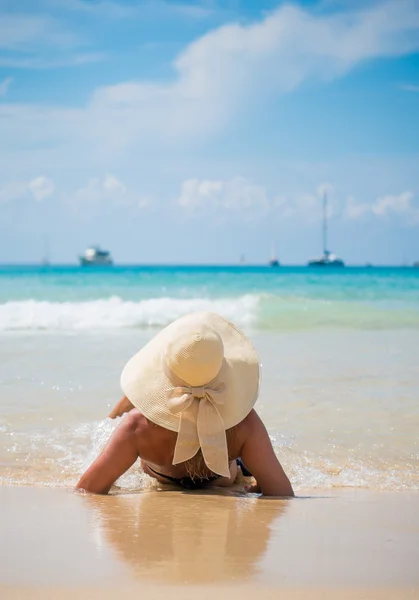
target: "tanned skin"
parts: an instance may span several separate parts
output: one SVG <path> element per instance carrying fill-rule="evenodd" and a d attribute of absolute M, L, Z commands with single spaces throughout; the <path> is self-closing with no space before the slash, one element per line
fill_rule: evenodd
<path fill-rule="evenodd" d="M 135 408 L 128 399 L 124 396 L 109 415 L 112 419 L 128 413 L 115 430 L 102 452 L 80 479 L 76 487 L 93 493 L 107 494 L 116 480 L 132 466 L 140 458 L 144 471 L 164 483 L 168 482 L 164 479 L 159 477 L 148 469 L 148 464 L 158 472 L 176 478 L 188 477 L 188 473 L 185 462 L 174 466 L 172 463 L 177 434 L 152 423 Z M 252 410 L 247 417 L 236 426 L 227 437 L 230 465 L 230 478 L 220 477 L 209 485 L 227 487 L 234 483 L 237 473 L 236 459 L 240 457 L 257 482 L 246 491 L 260 493 L 264 496 L 286 497 L 295 496 L 291 484 L 276 456 L 266 429 L 256 412 Z M 214 474 L 208 470 L 202 474 L 209 477 Z"/>

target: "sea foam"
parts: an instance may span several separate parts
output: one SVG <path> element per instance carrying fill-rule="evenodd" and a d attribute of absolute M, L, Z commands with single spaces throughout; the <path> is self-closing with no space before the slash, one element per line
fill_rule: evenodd
<path fill-rule="evenodd" d="M 198 311 L 213 311 L 233 320 L 240 326 L 249 326 L 256 322 L 260 296 L 248 294 L 237 298 L 222 298 L 218 299 L 200 298 L 184 299 L 167 297 L 146 299 L 135 302 L 124 300 L 116 296 L 105 299 L 100 299 L 81 302 L 57 302 L 32 300 L 12 301 L 0 305 L 0 331 L 27 330 L 50 330 L 55 331 L 78 330 L 100 330 L 107 329 L 161 327 L 189 312 Z"/>
<path fill-rule="evenodd" d="M 8 428 L 4 435 L 4 441 L 8 447 L 9 469 L 0 464 L 0 485 L 41 485 L 55 487 L 73 487 L 81 475 L 98 455 L 121 420 L 102 419 L 104 420 L 88 422 L 40 431 L 13 431 Z M 402 468 L 386 461 L 374 460 L 366 456 L 356 459 L 351 458 L 335 460 L 329 456 L 324 456 L 297 448 L 295 442 L 279 434 L 271 438 L 276 453 L 293 483 L 295 490 L 345 488 L 359 488 L 388 491 L 419 489 L 419 478 L 415 461 L 404 464 Z M 122 492 L 129 492 L 143 490 L 155 487 L 155 480 L 145 475 L 138 462 L 118 480 L 117 489 Z"/>

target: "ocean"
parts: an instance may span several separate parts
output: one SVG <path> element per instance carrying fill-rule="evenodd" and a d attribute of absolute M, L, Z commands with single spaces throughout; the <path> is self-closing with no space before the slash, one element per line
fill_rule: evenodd
<path fill-rule="evenodd" d="M 262 367 L 261 393 L 256 408 L 265 422 L 276 451 L 297 492 L 315 488 L 359 487 L 380 490 L 419 489 L 419 268 L 375 268 L 313 269 L 302 267 L 140 266 L 88 267 L 58 266 L 0 267 L 0 483 L 4 485 L 30 485 L 72 487 L 106 441 L 116 424 L 105 416 L 121 396 L 118 377 L 126 361 L 162 327 L 183 314 L 198 310 L 213 310 L 234 321 L 250 336 L 260 355 Z M 154 487 L 155 483 L 135 466 L 117 482 L 121 491 Z"/>

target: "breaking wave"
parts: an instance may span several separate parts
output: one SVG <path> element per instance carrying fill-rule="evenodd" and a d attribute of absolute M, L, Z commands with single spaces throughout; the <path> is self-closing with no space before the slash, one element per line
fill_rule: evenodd
<path fill-rule="evenodd" d="M 136 301 L 123 299 L 118 296 L 83 301 L 19 300 L 0 304 L 0 331 L 74 331 L 159 328 L 188 313 L 196 311 L 213 311 L 233 321 L 240 327 L 265 330 L 286 331 L 341 328 L 364 329 L 419 328 L 419 311 L 416 307 L 401 305 L 396 307 L 387 304 L 317 299 L 295 296 L 291 297 L 265 293 L 255 293 L 232 297 L 194 297 L 190 298 L 162 297 L 148 298 Z"/>
<path fill-rule="evenodd" d="M 240 326 L 251 326 L 257 319 L 258 307 L 260 298 L 256 295 L 245 295 L 237 298 L 211 299 L 202 298 L 182 299 L 165 297 L 147 299 L 136 302 L 124 300 L 116 296 L 105 299 L 100 299 L 81 302 L 59 302 L 28 300 L 7 302 L 0 305 L 0 331 L 49 330 L 55 331 L 74 330 L 83 330 L 161 327 L 190 312 L 197 311 L 209 311 L 216 312 L 234 321 Z"/>

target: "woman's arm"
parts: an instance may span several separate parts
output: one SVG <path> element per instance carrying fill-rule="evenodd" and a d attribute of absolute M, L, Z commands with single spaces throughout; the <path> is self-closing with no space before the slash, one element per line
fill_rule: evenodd
<path fill-rule="evenodd" d="M 121 416 L 125 413 L 131 411 L 134 407 L 132 403 L 130 402 L 126 396 L 124 396 L 117 404 L 108 416 L 113 419 Z"/>
<path fill-rule="evenodd" d="M 116 480 L 132 466 L 139 456 L 137 445 L 138 416 L 142 418 L 138 411 L 135 411 L 126 417 L 115 430 L 102 452 L 89 468 L 82 476 L 76 487 L 92 493 L 107 494 Z"/>
<path fill-rule="evenodd" d="M 265 496 L 285 496 L 283 497 L 295 496 L 290 482 L 275 454 L 267 431 L 263 423 L 255 411 L 253 410 L 247 418 L 247 427 L 245 440 L 241 452 L 241 458 L 246 466 L 256 479 L 257 485 L 252 488 L 251 491 L 260 491 Z"/>

